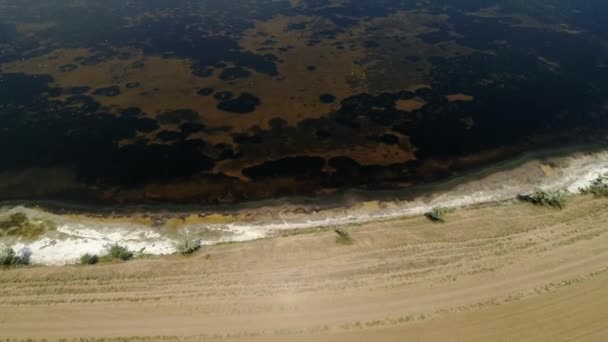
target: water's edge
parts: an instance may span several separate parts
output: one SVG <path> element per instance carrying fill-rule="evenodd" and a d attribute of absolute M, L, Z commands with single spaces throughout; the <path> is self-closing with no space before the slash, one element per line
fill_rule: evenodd
<path fill-rule="evenodd" d="M 608 146 L 595 145 L 583 148 L 573 146 L 559 149 L 531 152 L 486 168 L 468 172 L 445 181 L 414 187 L 405 191 L 344 191 L 337 195 L 320 198 L 293 198 L 241 204 L 229 207 L 203 207 L 171 205 L 161 206 L 129 206 L 116 213 L 114 208 L 81 207 L 76 210 L 68 204 L 62 209 L 61 203 L 4 203 L 0 209 L 0 217 L 22 212 L 35 221 L 52 221 L 57 228 L 42 234 L 32 241 L 17 237 L 5 238 L 2 242 L 16 249 L 27 248 L 31 250 L 33 264 L 58 265 L 75 262 L 84 253 L 104 254 L 110 244 L 119 243 L 133 250 L 153 254 L 168 254 L 174 252 L 174 243 L 185 235 L 201 240 L 205 244 L 233 241 L 243 241 L 267 237 L 286 230 L 354 224 L 421 214 L 436 206 L 457 207 L 508 200 L 532 191 L 536 188 L 563 188 L 573 192 L 585 187 L 600 174 L 608 171 Z"/>

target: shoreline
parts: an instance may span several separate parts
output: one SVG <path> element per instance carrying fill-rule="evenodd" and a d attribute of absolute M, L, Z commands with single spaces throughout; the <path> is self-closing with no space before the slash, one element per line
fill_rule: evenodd
<path fill-rule="evenodd" d="M 114 215 L 59 214 L 25 206 L 1 207 L 0 215 L 8 215 L 21 211 L 34 220 L 46 220 L 54 222 L 58 228 L 54 231 L 45 233 L 33 241 L 19 241 L 14 239 L 7 244 L 16 249 L 29 248 L 32 252 L 32 263 L 46 265 L 62 265 L 72 263 L 85 253 L 103 254 L 108 245 L 118 243 L 126 246 L 131 250 L 157 255 L 175 253 L 174 243 L 185 235 L 201 240 L 204 245 L 252 240 L 280 235 L 288 231 L 295 230 L 354 225 L 421 215 L 435 207 L 461 208 L 482 204 L 493 205 L 500 202 L 511 200 L 536 188 L 551 189 L 566 189 L 574 193 L 586 186 L 600 174 L 608 171 L 608 149 L 596 149 L 590 152 L 576 152 L 569 154 L 567 149 L 562 149 L 560 154 L 552 156 L 536 152 L 452 179 L 418 188 L 420 195 L 405 199 L 386 196 L 373 199 L 352 195 L 350 200 L 329 206 L 325 199 L 313 206 L 279 202 L 230 211 L 193 211 L 151 213 L 145 212 L 134 213 L 130 216 Z"/>
<path fill-rule="evenodd" d="M 608 221 L 608 200 L 590 195 L 573 197 L 564 210 L 534 206 L 521 202 L 492 206 L 475 206 L 453 212 L 442 225 L 419 216 L 397 220 L 364 224 L 349 230 L 354 244 L 346 245 L 337 242 L 335 232 L 328 230 L 241 243 L 217 245 L 188 257 L 179 256 L 155 257 L 92 266 L 26 267 L 0 272 L 3 294 L 0 303 L 6 310 L 2 326 L 6 337 L 39 340 L 81 339 L 132 340 L 191 340 L 276 341 L 345 341 L 361 335 L 370 340 L 400 341 L 404 338 L 447 341 L 462 327 L 470 327 L 461 334 L 469 340 L 481 341 L 508 336 L 521 340 L 521 315 L 531 324 L 529 340 L 555 340 L 569 331 L 573 337 L 588 331 L 605 334 L 606 300 Z M 427 333 L 435 326 L 456 319 L 485 323 L 472 325 L 457 322 L 434 339 Z M 550 316 L 558 331 L 537 328 L 537 322 Z M 385 339 L 391 330 L 395 338 Z"/>

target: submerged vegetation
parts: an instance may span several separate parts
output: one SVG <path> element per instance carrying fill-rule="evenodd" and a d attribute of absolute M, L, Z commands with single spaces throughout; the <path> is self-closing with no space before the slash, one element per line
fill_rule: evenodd
<path fill-rule="evenodd" d="M 570 196 L 570 192 L 564 189 L 558 190 L 547 190 L 537 189 L 533 194 L 529 195 L 520 196 L 521 200 L 537 205 L 542 206 L 548 206 L 560 209 L 564 208 Z"/>
<path fill-rule="evenodd" d="M 336 239 L 336 243 L 348 245 L 353 243 L 353 241 L 349 233 L 345 230 L 341 228 L 337 228 L 333 230 L 337 235 Z"/>
<path fill-rule="evenodd" d="M 446 215 L 452 211 L 451 209 L 443 207 L 436 207 L 431 210 L 431 211 L 426 213 L 425 216 L 430 220 L 436 222 L 441 222 L 441 223 L 445 222 L 445 219 Z"/>
<path fill-rule="evenodd" d="M 6 217 L 0 218 L 0 238 L 5 237 L 16 237 L 28 240 L 33 240 L 48 231 L 56 230 L 56 225 L 52 222 L 45 220 L 35 220 L 28 218 L 28 216 L 23 213 L 15 213 Z"/>

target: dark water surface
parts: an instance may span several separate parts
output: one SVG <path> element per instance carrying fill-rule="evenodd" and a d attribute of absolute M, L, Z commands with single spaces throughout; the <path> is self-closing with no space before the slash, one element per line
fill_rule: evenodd
<path fill-rule="evenodd" d="M 114 203 L 176 202 L 216 204 L 299 195 L 326 194 L 342 188 L 397 189 L 449 176 L 455 172 L 501 160 L 524 151 L 583 142 L 605 134 L 608 127 L 608 20 L 608 3 L 600 0 L 458 1 L 436 0 L 420 1 L 306 0 L 296 1 L 245 0 L 47 1 L 0 1 L 0 201 L 27 200 L 84 200 Z"/>

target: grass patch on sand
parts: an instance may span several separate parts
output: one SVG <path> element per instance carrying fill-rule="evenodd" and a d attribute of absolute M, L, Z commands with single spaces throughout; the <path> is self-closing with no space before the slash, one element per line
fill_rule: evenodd
<path fill-rule="evenodd" d="M 349 233 L 345 230 L 341 228 L 335 228 L 334 231 L 337 235 L 336 239 L 336 243 L 344 245 L 349 245 L 353 243 L 353 240 Z"/>
<path fill-rule="evenodd" d="M 80 261 L 81 265 L 93 265 L 98 263 L 99 261 L 99 257 L 96 255 L 94 255 L 87 253 L 82 256 L 81 255 Z"/>
<path fill-rule="evenodd" d="M 198 251 L 201 247 L 201 240 L 199 239 L 194 239 L 190 237 L 186 236 L 185 236 L 178 242 L 174 244 L 174 247 L 179 254 L 184 255 L 190 255 Z"/>
<path fill-rule="evenodd" d="M 596 196 L 601 197 L 608 197 L 608 172 L 600 175 L 586 188 L 581 190 L 581 192 L 586 193 L 590 193 Z"/>
<path fill-rule="evenodd" d="M 120 245 L 118 243 L 111 245 L 108 250 L 108 253 L 107 257 L 111 258 L 112 259 L 118 259 L 124 261 L 130 260 L 134 257 L 134 253 L 127 248 L 127 247 Z"/>
<path fill-rule="evenodd" d="M 442 223 L 446 221 L 446 217 L 448 213 L 452 212 L 453 210 L 448 208 L 442 207 L 435 207 L 429 212 L 425 213 L 425 217 L 434 222 L 438 222 Z"/>

